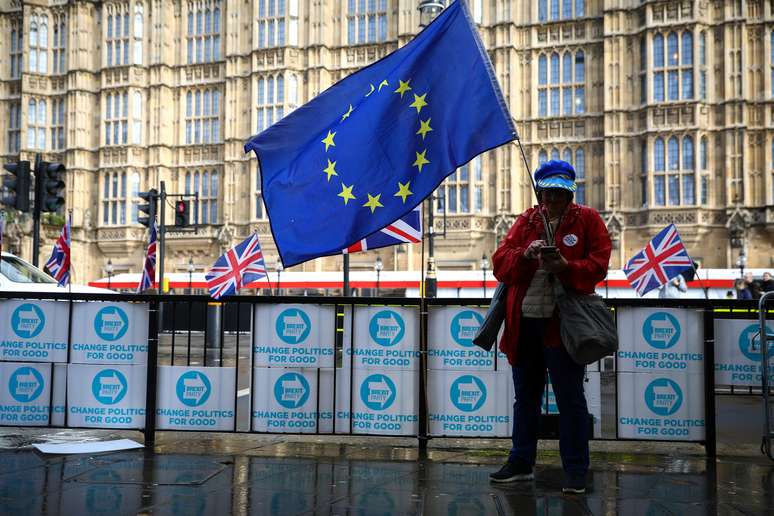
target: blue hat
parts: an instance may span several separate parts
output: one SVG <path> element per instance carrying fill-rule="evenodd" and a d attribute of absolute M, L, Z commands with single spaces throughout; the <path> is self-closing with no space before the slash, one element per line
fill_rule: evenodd
<path fill-rule="evenodd" d="M 541 164 L 535 173 L 535 179 L 538 190 L 553 188 L 565 189 L 571 192 L 575 192 L 577 187 L 575 183 L 575 171 L 571 164 L 562 160 L 550 160 Z"/>

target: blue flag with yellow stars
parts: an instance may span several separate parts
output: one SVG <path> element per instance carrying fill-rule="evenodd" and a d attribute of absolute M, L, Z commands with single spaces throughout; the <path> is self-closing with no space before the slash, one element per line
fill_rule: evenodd
<path fill-rule="evenodd" d="M 262 174 L 262 190 L 271 228 L 283 264 L 286 268 L 321 256 L 336 254 L 408 213 L 432 192 L 455 169 L 481 153 L 515 139 L 517 135 L 490 62 L 464 0 L 455 1 L 408 44 L 380 60 L 347 77 L 247 142 L 244 152 L 256 151 Z"/>

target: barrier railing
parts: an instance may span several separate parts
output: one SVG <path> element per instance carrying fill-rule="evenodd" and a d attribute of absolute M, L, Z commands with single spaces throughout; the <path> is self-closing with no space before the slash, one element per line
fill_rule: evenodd
<path fill-rule="evenodd" d="M 507 437 L 511 434 L 513 387 L 506 356 L 474 347 L 471 339 L 483 319 L 488 299 L 339 298 L 323 297 L 235 297 L 217 303 L 205 296 L 0 293 L 0 425 L 84 428 L 129 428 L 143 430 L 147 445 L 152 445 L 157 430 L 281 433 L 396 435 L 416 437 L 422 447 L 432 438 L 446 436 Z M 734 301 L 609 299 L 616 316 L 621 344 L 620 353 L 588 368 L 585 383 L 594 438 L 701 442 L 710 456 L 715 455 L 715 396 L 731 388 L 753 389 L 762 384 L 760 348 L 753 333 L 757 312 L 754 302 Z M 557 409 L 549 382 L 544 397 L 544 435 L 555 437 Z"/>

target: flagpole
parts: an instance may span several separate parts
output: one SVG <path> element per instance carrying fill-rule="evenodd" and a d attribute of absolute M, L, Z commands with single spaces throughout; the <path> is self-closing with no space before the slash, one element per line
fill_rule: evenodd
<path fill-rule="evenodd" d="M 530 182 L 533 192 L 538 203 L 540 206 L 540 196 L 528 162 L 523 146 L 518 135 L 517 134 L 515 141 L 519 148 Z M 549 223 L 543 210 L 539 208 L 538 211 L 540 214 L 544 225 L 544 229 L 550 245 L 553 245 L 554 239 L 553 231 Z"/>

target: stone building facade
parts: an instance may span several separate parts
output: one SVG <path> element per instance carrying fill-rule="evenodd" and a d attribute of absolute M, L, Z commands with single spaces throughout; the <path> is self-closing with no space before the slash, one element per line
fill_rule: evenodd
<path fill-rule="evenodd" d="M 262 203 L 257 159 L 243 152 L 244 141 L 347 75 L 406 43 L 420 28 L 419 0 L 107 0 L 3 0 L 0 11 L 0 160 L 34 159 L 36 153 L 67 166 L 66 206 L 72 209 L 75 280 L 81 283 L 103 276 L 109 258 L 116 272 L 140 272 L 147 233 L 137 220 L 138 193 L 165 182 L 168 193 L 198 193 L 198 233 L 168 232 L 166 271 L 185 271 L 190 257 L 200 271 L 211 264 L 220 252 L 257 228 L 271 270 L 278 261 Z M 578 200 L 601 211 L 615 242 L 612 267 L 617 268 L 665 224 L 675 221 L 692 255 L 708 267 L 734 267 L 742 245 L 751 267 L 772 267 L 774 243 L 774 0 L 472 0 L 468 1 L 518 128 L 531 170 L 542 160 L 558 156 L 574 163 L 579 175 Z M 448 177 L 434 201 L 436 238 L 435 251 L 438 269 L 478 269 L 482 255 L 490 255 L 519 212 L 533 203 L 520 151 L 514 143 L 486 153 Z M 31 254 L 31 224 L 26 217 L 11 213 L 5 245 L 28 259 Z M 387 270 L 418 270 L 421 266 L 419 245 L 391 247 L 380 252 Z M 297 266 L 304 270 L 341 270 L 341 257 L 332 257 Z M 375 252 L 352 255 L 353 268 L 372 268 Z M 44 261 L 57 230 L 46 225 L 41 253 Z M 165 219 L 174 220 L 170 206 Z"/>

